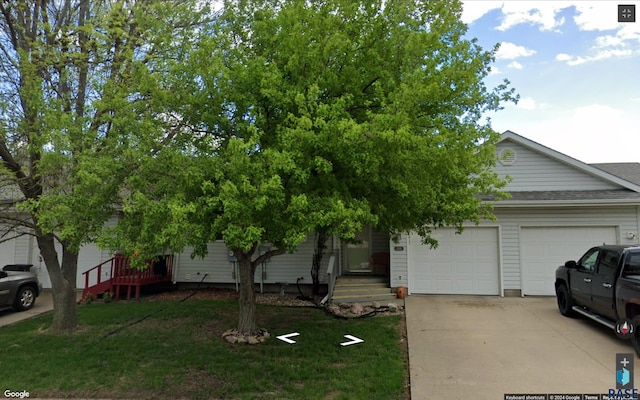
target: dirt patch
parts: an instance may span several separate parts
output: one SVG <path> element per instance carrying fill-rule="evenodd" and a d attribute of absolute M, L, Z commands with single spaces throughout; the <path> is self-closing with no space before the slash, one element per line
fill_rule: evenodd
<path fill-rule="evenodd" d="M 325 400 L 333 400 L 339 397 L 341 393 L 340 391 L 333 391 L 329 393 L 322 399 Z"/>
<path fill-rule="evenodd" d="M 408 340 L 406 318 L 406 313 L 401 316 L 400 322 L 398 326 L 398 330 L 400 335 L 400 348 L 402 349 L 403 355 L 405 361 L 405 365 L 407 366 L 405 379 L 404 386 L 405 395 L 407 400 L 410 400 L 411 396 L 410 383 L 409 353 L 408 344 Z"/>
<path fill-rule="evenodd" d="M 149 301 L 179 301 L 187 298 L 197 300 L 239 300 L 239 293 L 234 290 L 226 289 L 203 288 L 195 290 L 178 290 L 151 295 L 144 300 Z M 314 296 L 310 298 L 301 298 L 301 296 L 293 293 L 285 293 L 283 297 L 276 293 L 256 293 L 256 304 L 296 307 L 305 307 L 312 306 L 319 303 L 323 296 Z"/>

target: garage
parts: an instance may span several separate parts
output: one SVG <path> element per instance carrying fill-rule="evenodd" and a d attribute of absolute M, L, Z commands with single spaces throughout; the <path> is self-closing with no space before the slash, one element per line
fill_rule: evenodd
<path fill-rule="evenodd" d="M 436 249 L 432 249 L 427 245 L 423 245 L 419 236 L 414 233 L 410 238 L 410 244 L 408 254 L 410 292 L 418 294 L 457 294 L 500 295 L 499 231 L 497 227 L 474 227 L 465 229 L 463 233 L 458 236 L 453 228 L 442 228 L 435 231 L 432 236 L 440 243 Z"/>
<path fill-rule="evenodd" d="M 617 228 L 613 226 L 584 226 L 580 227 L 522 227 L 520 232 L 522 283 L 522 295 L 555 295 L 554 283 L 555 279 L 555 270 L 567 260 L 577 260 L 591 247 L 603 244 L 617 244 Z"/>

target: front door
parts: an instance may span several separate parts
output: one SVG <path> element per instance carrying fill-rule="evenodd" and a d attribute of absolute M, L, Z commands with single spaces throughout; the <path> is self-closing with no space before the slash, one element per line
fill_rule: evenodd
<path fill-rule="evenodd" d="M 370 227 L 366 227 L 356 235 L 356 243 L 346 243 L 346 263 L 347 267 L 346 272 L 353 273 L 366 273 L 371 272 L 369 265 L 369 260 L 371 253 L 372 232 Z"/>

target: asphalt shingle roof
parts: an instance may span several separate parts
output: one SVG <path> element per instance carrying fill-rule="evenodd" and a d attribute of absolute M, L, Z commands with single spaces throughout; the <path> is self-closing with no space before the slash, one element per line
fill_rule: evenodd
<path fill-rule="evenodd" d="M 640 163 L 596 163 L 590 165 L 623 179 L 640 186 Z"/>
<path fill-rule="evenodd" d="M 498 201 L 496 202 L 506 204 L 515 201 L 537 201 L 541 202 L 548 201 L 587 201 L 610 200 L 637 200 L 640 205 L 640 193 L 625 189 L 618 190 L 600 190 L 578 191 L 523 191 L 509 192 L 512 198 Z M 492 201 L 493 198 L 483 197 L 483 200 Z"/>

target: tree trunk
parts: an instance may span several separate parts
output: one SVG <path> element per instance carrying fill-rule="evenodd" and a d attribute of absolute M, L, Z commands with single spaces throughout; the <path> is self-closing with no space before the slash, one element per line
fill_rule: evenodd
<path fill-rule="evenodd" d="M 238 331 L 243 334 L 250 335 L 257 333 L 256 312 L 256 306 L 254 286 L 255 267 L 251 261 L 251 255 L 240 251 L 234 252 L 238 263 L 240 279 L 239 316 Z"/>
<path fill-rule="evenodd" d="M 326 242 L 330 236 L 329 234 L 321 232 L 323 233 L 317 233 L 316 240 L 316 244 L 313 256 L 311 273 L 312 281 L 312 290 L 314 295 L 320 295 L 320 269 L 322 261 L 326 247 Z"/>
<path fill-rule="evenodd" d="M 63 244 L 63 253 L 62 264 L 60 264 L 55 247 L 55 243 L 53 235 L 49 234 L 38 234 L 37 239 L 38 245 L 48 271 L 52 286 L 53 312 L 53 320 L 51 330 L 60 332 L 71 333 L 75 331 L 77 327 L 76 292 L 76 279 L 78 254 L 71 251 Z"/>

